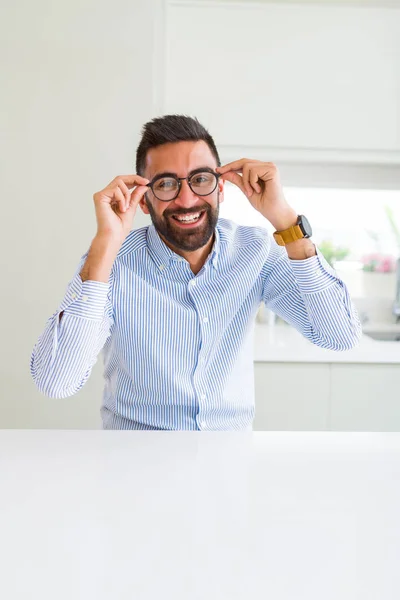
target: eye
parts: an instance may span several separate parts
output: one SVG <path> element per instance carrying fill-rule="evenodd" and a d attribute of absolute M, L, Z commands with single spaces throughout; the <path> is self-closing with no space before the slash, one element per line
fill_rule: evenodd
<path fill-rule="evenodd" d="M 177 184 L 176 180 L 172 178 L 163 178 L 156 181 L 154 186 L 156 190 L 163 191 L 167 191 L 176 188 Z"/>
<path fill-rule="evenodd" d="M 198 176 L 194 178 L 194 183 L 198 183 L 197 184 L 206 182 L 208 180 L 207 177 L 203 176 Z"/>
<path fill-rule="evenodd" d="M 214 181 L 214 176 L 212 173 L 202 172 L 204 173 L 199 173 L 194 175 L 191 179 L 191 183 L 194 185 L 202 185 L 207 184 L 213 181 Z"/>

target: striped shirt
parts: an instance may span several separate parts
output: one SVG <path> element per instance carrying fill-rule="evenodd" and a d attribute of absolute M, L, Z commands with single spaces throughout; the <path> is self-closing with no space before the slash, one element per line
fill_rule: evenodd
<path fill-rule="evenodd" d="M 360 322 L 345 285 L 317 249 L 317 255 L 304 260 L 290 260 L 285 249 L 277 245 L 271 235 L 261 227 L 240 226 L 226 219 L 219 219 L 215 232 L 214 245 L 202 269 L 194 276 L 187 261 L 164 244 L 153 225 L 131 231 L 124 242 L 113 265 L 109 282 L 82 281 L 79 274 L 89 252 L 83 255 L 58 309 L 49 319 L 33 350 L 31 358 L 31 374 L 39 390 L 51 398 L 64 398 L 77 393 L 88 379 L 99 354 L 103 350 L 105 382 L 101 412 L 104 429 L 231 430 L 251 430 L 254 413 L 253 336 L 255 317 L 261 302 L 303 334 L 311 342 L 326 349 L 345 350 L 354 347 L 362 336 Z"/>

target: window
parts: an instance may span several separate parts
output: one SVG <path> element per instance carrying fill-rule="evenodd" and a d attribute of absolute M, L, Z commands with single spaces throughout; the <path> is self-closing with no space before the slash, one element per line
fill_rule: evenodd
<path fill-rule="evenodd" d="M 374 293 L 393 297 L 396 262 L 400 254 L 400 190 L 378 190 L 284 187 L 285 195 L 290 205 L 300 214 L 305 214 L 311 223 L 313 230 L 313 240 L 349 287 L 351 294 L 361 297 Z M 262 226 L 272 233 L 274 229 L 270 223 L 252 207 L 250 203 L 237 187 L 227 183 L 225 190 L 225 201 L 221 204 L 220 215 L 243 225 Z M 374 291 L 369 283 L 367 288 L 365 273 L 386 274 L 385 278 L 378 278 L 380 289 Z"/>

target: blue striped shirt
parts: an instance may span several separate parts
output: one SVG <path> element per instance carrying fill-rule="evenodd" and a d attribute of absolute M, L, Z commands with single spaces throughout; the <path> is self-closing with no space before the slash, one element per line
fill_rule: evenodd
<path fill-rule="evenodd" d="M 124 242 L 113 265 L 109 282 L 82 281 L 79 274 L 89 252 L 83 254 L 76 272 L 57 311 L 51 316 L 33 350 L 31 358 L 31 374 L 39 390 L 48 397 L 63 398 L 77 393 L 88 379 L 99 354 L 103 350 L 105 384 L 101 412 L 104 429 L 227 430 L 251 430 L 254 413 L 253 333 L 256 313 L 261 302 L 293 326 L 312 342 L 326 349 L 345 350 L 354 347 L 361 337 L 361 326 L 346 286 L 317 249 L 317 255 L 304 260 L 290 260 L 284 247 L 279 247 L 264 228 L 238 225 L 226 219 L 219 219 L 216 229 L 214 245 L 203 267 L 195 277 L 188 262 L 165 245 L 153 225 L 131 231 Z"/>

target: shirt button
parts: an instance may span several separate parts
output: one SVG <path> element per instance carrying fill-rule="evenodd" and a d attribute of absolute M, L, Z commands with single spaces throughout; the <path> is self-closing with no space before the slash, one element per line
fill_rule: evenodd
<path fill-rule="evenodd" d="M 76 293 L 72 293 L 71 297 L 73 298 L 71 299 L 74 299 L 78 296 L 77 295 Z"/>
<path fill-rule="evenodd" d="M 190 286 L 193 287 L 197 284 L 196 283 L 195 279 L 192 279 L 189 283 Z"/>
<path fill-rule="evenodd" d="M 163 269 L 164 271 L 165 265 L 159 265 L 159 269 L 162 271 Z"/>
<path fill-rule="evenodd" d="M 205 400 L 206 399 L 206 395 L 204 394 L 202 394 L 200 398 L 202 399 L 200 400 Z"/>
<path fill-rule="evenodd" d="M 84 295 L 82 297 L 82 301 L 85 302 L 89 301 L 88 300 L 88 296 Z"/>
<path fill-rule="evenodd" d="M 207 424 L 207 423 L 206 421 L 202 421 L 200 424 L 200 425 L 202 428 L 206 428 Z"/>
<path fill-rule="evenodd" d="M 208 323 L 208 318 L 207 317 L 203 317 L 203 321 L 204 323 Z"/>

